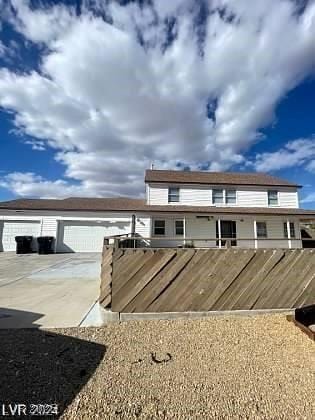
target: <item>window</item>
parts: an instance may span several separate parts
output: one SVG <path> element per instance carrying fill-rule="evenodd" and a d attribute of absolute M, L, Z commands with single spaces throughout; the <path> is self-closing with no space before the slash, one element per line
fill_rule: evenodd
<path fill-rule="evenodd" d="M 213 194 L 212 197 L 213 204 L 223 204 L 223 189 L 214 189 L 212 193 Z"/>
<path fill-rule="evenodd" d="M 176 187 L 169 187 L 168 192 L 168 201 L 169 203 L 174 202 L 179 202 L 179 195 L 180 189 Z"/>
<path fill-rule="evenodd" d="M 154 230 L 153 228 L 154 235 L 165 235 L 165 220 L 154 220 Z"/>
<path fill-rule="evenodd" d="M 267 238 L 267 227 L 266 222 L 256 222 L 256 226 L 257 238 Z"/>
<path fill-rule="evenodd" d="M 278 205 L 278 192 L 276 191 L 270 191 L 272 190 L 268 191 L 268 205 L 271 206 Z"/>
<path fill-rule="evenodd" d="M 289 224 L 290 228 L 290 238 L 295 238 L 295 227 L 294 222 L 290 222 Z M 284 237 L 287 238 L 288 238 L 287 222 L 285 222 L 283 223 L 284 233 Z"/>
<path fill-rule="evenodd" d="M 236 190 L 226 190 L 226 204 L 236 204 Z"/>
<path fill-rule="evenodd" d="M 184 233 L 184 221 L 182 220 L 176 220 L 175 223 L 175 235 L 183 235 Z"/>

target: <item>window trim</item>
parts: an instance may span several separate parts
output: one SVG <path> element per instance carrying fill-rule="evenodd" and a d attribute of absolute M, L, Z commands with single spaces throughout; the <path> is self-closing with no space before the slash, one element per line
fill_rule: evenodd
<path fill-rule="evenodd" d="M 153 227 L 152 225 L 153 229 L 152 229 L 153 231 L 153 236 L 165 236 L 166 232 L 166 220 L 164 219 L 153 219 Z M 156 233 L 156 222 L 163 222 L 164 224 L 164 233 Z M 161 230 L 161 227 L 160 228 Z"/>
<path fill-rule="evenodd" d="M 174 222 L 174 230 L 175 236 L 184 236 L 184 219 L 175 219 Z M 177 233 L 176 228 L 176 224 L 177 222 L 181 222 L 182 224 L 182 233 Z"/>
<path fill-rule="evenodd" d="M 237 204 L 237 191 L 238 190 L 230 188 L 232 189 L 226 189 L 225 192 L 225 203 L 226 205 L 230 204 L 234 205 L 232 204 Z M 228 203 L 228 192 L 232 192 L 235 193 L 235 197 L 234 195 L 235 201 L 232 203 Z"/>
<path fill-rule="evenodd" d="M 256 238 L 259 239 L 264 239 L 268 238 L 268 232 L 267 223 L 268 222 L 264 221 L 258 220 L 260 221 L 256 221 Z M 267 233 L 263 236 L 259 235 L 258 223 L 259 225 L 260 223 L 265 225 L 265 233 Z"/>
<path fill-rule="evenodd" d="M 287 239 L 296 239 L 296 233 L 295 226 L 295 222 L 289 221 L 290 237 L 291 238 L 289 238 L 287 226 L 287 221 L 286 221 L 284 222 L 283 223 L 283 228 L 284 238 Z M 292 234 L 293 231 L 293 236 Z"/>
<path fill-rule="evenodd" d="M 277 190 L 268 190 L 267 193 L 267 197 L 268 207 L 272 207 L 279 206 L 279 191 Z M 276 193 L 276 196 L 277 202 L 274 204 L 270 202 L 270 194 L 272 193 Z"/>
<path fill-rule="evenodd" d="M 179 203 L 180 201 L 180 187 L 173 186 L 169 186 L 168 189 L 168 203 Z M 178 194 L 175 195 L 173 192 L 173 194 L 169 191 L 173 189 L 174 191 L 175 189 L 178 190 Z M 173 199 L 171 198 L 175 198 L 174 197 L 179 199 Z"/>
<path fill-rule="evenodd" d="M 213 188 L 212 191 L 212 203 L 213 205 L 220 204 L 225 204 L 225 190 L 221 188 Z M 215 196 L 214 192 L 216 191 L 222 191 L 222 202 L 215 202 Z"/>

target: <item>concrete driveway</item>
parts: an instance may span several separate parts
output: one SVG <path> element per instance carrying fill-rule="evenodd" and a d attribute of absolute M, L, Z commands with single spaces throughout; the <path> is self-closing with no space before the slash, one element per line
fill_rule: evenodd
<path fill-rule="evenodd" d="M 8 252 L 0 254 L 0 328 L 45 327 L 71 327 L 78 326 L 83 322 L 98 298 L 100 281 L 101 253 L 84 253 L 41 255 L 34 254 L 20 255 Z"/>

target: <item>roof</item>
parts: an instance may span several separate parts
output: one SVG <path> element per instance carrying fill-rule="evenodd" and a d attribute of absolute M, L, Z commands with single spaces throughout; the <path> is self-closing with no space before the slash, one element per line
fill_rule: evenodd
<path fill-rule="evenodd" d="M 63 199 L 20 199 L 4 202 L 0 202 L 0 209 L 29 210 L 44 210 L 77 211 L 132 211 L 145 205 L 145 201 L 141 199 L 128 198 L 124 197 L 112 198 L 97 198 L 75 197 Z"/>
<path fill-rule="evenodd" d="M 209 172 L 203 171 L 203 172 L 164 170 L 146 170 L 145 177 L 145 182 L 150 183 L 154 182 L 159 183 L 174 183 L 197 184 L 211 184 L 234 185 L 240 185 L 271 186 L 276 187 L 281 186 L 294 187 L 296 188 L 301 186 L 283 179 L 263 173 L 224 172 Z"/>
<path fill-rule="evenodd" d="M 119 198 L 78 198 L 56 199 L 20 199 L 4 202 L 0 202 L 0 210 L 31 211 L 85 211 L 96 212 L 119 211 L 123 212 L 178 213 L 210 214 L 236 214 L 253 215 L 257 214 L 264 215 L 291 215 L 302 216 L 309 219 L 315 219 L 315 210 L 309 210 L 289 208 L 237 207 L 194 206 L 178 205 L 147 205 L 143 199 L 127 198 L 121 197 Z"/>

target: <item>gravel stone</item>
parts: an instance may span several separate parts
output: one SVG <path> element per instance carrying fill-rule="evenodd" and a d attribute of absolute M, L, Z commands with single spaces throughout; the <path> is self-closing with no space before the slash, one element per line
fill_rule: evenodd
<path fill-rule="evenodd" d="M 107 352 L 91 380 L 68 407 L 63 415 L 63 419 L 105 419 L 214 419 L 315 419 L 315 344 L 301 331 L 280 314 L 245 318 L 241 317 L 210 318 L 202 320 L 144 321 L 132 321 L 96 329 L 78 329 L 65 331 L 65 333 L 106 345 Z M 162 363 L 154 362 L 152 356 L 157 360 Z"/>
<path fill-rule="evenodd" d="M 313 341 L 283 315 L 262 315 L 254 317 L 226 317 L 188 320 L 156 321 L 133 321 L 96 328 L 53 329 L 40 334 L 51 334 L 40 339 L 34 330 L 0 331 L 0 371 L 3 387 L 11 384 L 4 395 L 17 398 L 18 388 L 22 386 L 37 397 L 38 389 L 46 391 L 53 401 L 60 403 L 62 419 L 288 419 L 315 419 L 315 347 Z M 28 342 L 31 343 L 24 354 L 20 355 Z M 56 372 L 61 375 L 57 381 L 52 378 Z M 70 388 L 75 383 L 77 388 Z"/>

